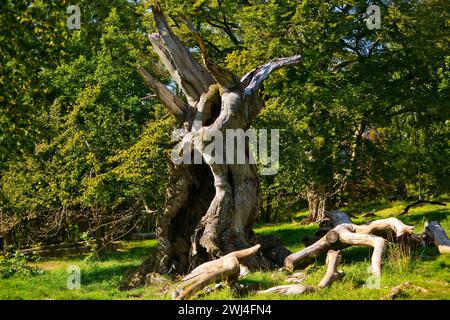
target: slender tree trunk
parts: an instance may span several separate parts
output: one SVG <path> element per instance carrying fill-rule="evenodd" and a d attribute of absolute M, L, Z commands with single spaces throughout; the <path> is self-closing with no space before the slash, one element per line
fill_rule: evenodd
<path fill-rule="evenodd" d="M 396 189 L 398 197 L 401 200 L 406 200 L 407 198 L 407 187 L 404 181 L 402 180 L 401 180 L 397 182 L 397 184 Z"/>
<path fill-rule="evenodd" d="M 265 221 L 269 223 L 270 221 L 271 223 L 272 211 L 272 198 L 270 194 L 268 194 L 267 197 L 266 201 L 267 201 L 266 213 L 266 217 Z"/>
<path fill-rule="evenodd" d="M 326 217 L 325 212 L 331 208 L 331 203 L 330 199 L 326 197 L 325 192 L 325 188 L 321 186 L 321 187 L 310 188 L 307 192 L 308 210 L 309 213 L 307 218 L 302 223 L 306 224 L 322 221 Z"/>
<path fill-rule="evenodd" d="M 146 263 L 153 266 L 143 266 L 132 278 L 145 276 L 146 271 L 153 270 L 163 273 L 185 273 L 203 263 L 222 257 L 228 253 L 251 247 L 256 241 L 252 228 L 259 211 L 261 195 L 256 165 L 251 163 L 249 144 L 244 142 L 245 162 L 236 163 L 237 144 L 234 145 L 234 161 L 221 163 L 207 160 L 213 154 L 204 154 L 195 143 L 196 137 L 201 137 L 201 145 L 216 139 L 222 140 L 223 146 L 220 151 L 225 161 L 229 155 L 229 142 L 226 138 L 227 129 L 247 130 L 264 105 L 259 92 L 262 83 L 272 71 L 282 67 L 298 63 L 300 56 L 276 59 L 251 71 L 240 80 L 231 72 L 215 64 L 210 57 L 203 40 L 190 23 L 186 22 L 199 46 L 203 58 L 204 66 L 200 65 L 193 57 L 191 53 L 178 39 L 167 24 L 160 6 L 156 4 L 152 9 L 158 33 L 149 36 L 155 51 L 185 96 L 186 102 L 174 94 L 142 68 L 138 68 L 147 85 L 155 92 L 157 97 L 180 122 L 182 144 L 193 147 L 191 154 L 187 154 L 183 147 L 183 156 L 200 156 L 202 164 L 170 164 L 170 178 L 165 209 L 157 218 L 156 227 L 156 234 L 159 245 L 155 258 L 148 259 Z M 260 254 L 245 259 L 244 264 L 252 268 L 268 268 L 273 266 L 267 258 Z"/>

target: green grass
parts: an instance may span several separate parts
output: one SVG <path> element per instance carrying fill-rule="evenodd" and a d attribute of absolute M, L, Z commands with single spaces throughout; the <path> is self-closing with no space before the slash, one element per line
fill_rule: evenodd
<path fill-rule="evenodd" d="M 7 279 L 0 279 L 0 299 L 170 299 L 170 294 L 177 285 L 169 279 L 161 284 L 124 292 L 118 290 L 124 272 L 139 265 L 156 245 L 155 240 L 134 242 L 123 242 L 120 251 L 102 255 L 97 262 L 86 262 L 84 256 L 80 256 L 40 260 L 29 264 L 42 268 L 44 272 L 40 275 L 23 278 L 17 276 Z M 450 299 L 450 255 L 439 255 L 435 248 L 418 249 L 410 254 L 392 244 L 385 257 L 380 289 L 369 289 L 366 284 L 370 275 L 367 270 L 370 263 L 371 249 L 360 247 L 351 247 L 342 251 L 343 261 L 340 268 L 346 273 L 342 281 L 335 282 L 331 288 L 300 296 L 260 295 L 245 293 L 236 293 L 227 288 L 199 297 L 201 299 L 381 299 L 395 286 L 408 281 L 415 285 L 425 288 L 429 292 L 423 293 L 412 290 L 407 291 L 398 299 Z M 291 251 L 297 251 L 304 247 L 301 239 L 307 235 L 312 236 L 318 225 L 301 226 L 298 222 L 307 212 L 299 212 L 292 223 L 272 225 L 257 225 L 254 231 L 260 234 L 273 234 L 280 237 Z M 407 215 L 400 218 L 407 224 L 414 225 L 416 234 L 423 231 L 424 220 L 439 220 L 446 231 L 450 235 L 450 208 L 433 205 L 424 205 L 411 209 Z M 250 285 L 255 288 L 264 289 L 277 285 L 285 284 L 286 274 L 277 270 L 269 272 L 254 272 L 239 280 L 240 283 Z M 404 206 L 405 202 L 395 202 L 369 205 L 364 208 L 346 208 L 342 210 L 356 214 L 371 211 L 378 215 L 371 220 L 398 214 Z M 317 284 L 325 273 L 324 259 L 320 259 L 304 270 L 296 270 L 306 274 L 305 284 Z M 67 269 L 71 264 L 81 268 L 81 290 L 68 290 L 66 284 L 68 276 Z M 354 222 L 361 223 L 368 221 L 362 218 L 354 218 Z"/>

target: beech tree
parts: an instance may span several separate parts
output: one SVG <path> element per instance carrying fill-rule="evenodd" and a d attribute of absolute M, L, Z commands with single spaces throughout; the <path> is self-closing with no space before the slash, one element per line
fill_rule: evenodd
<path fill-rule="evenodd" d="M 250 160 L 249 143 L 245 143 L 245 151 L 246 159 L 244 164 L 230 163 L 223 164 L 203 162 L 203 164 L 187 164 L 171 165 L 169 185 L 167 191 L 167 202 L 164 210 L 157 216 L 156 231 L 159 247 L 154 262 L 153 269 L 163 273 L 174 271 L 182 273 L 200 264 L 228 253 L 248 247 L 256 241 L 252 228 L 258 214 L 260 197 L 260 191 L 257 167 Z M 169 26 L 159 3 L 151 7 L 158 32 L 149 36 L 154 49 L 186 99 L 182 100 L 144 69 L 138 68 L 147 84 L 166 107 L 168 112 L 174 115 L 180 121 L 180 127 L 187 129 L 183 137 L 184 143 L 193 144 L 193 130 L 199 132 L 204 136 L 211 135 L 215 132 L 222 132 L 224 137 L 227 129 L 247 129 L 264 106 L 260 93 L 264 81 L 274 70 L 299 63 L 301 56 L 275 59 L 250 71 L 241 79 L 212 60 L 205 43 L 193 26 L 186 21 L 200 49 L 204 66 L 199 63 L 188 48 L 184 46 Z M 260 254 L 246 260 L 247 265 L 255 267 L 271 267 L 271 261 Z M 225 158 L 227 150 L 223 150 Z M 236 155 L 236 144 L 234 150 Z"/>

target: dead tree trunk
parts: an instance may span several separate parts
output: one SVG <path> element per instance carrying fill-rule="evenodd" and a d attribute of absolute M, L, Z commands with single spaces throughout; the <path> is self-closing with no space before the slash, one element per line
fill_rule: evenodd
<path fill-rule="evenodd" d="M 147 84 L 155 93 L 158 98 L 167 108 L 169 112 L 178 118 L 183 129 L 179 137 L 183 146 L 192 147 L 188 155 L 184 149 L 176 154 L 177 157 L 200 159 L 201 164 L 192 164 L 185 161 L 171 165 L 170 178 L 165 209 L 157 218 L 156 231 L 159 248 L 154 263 L 153 269 L 161 273 L 185 273 L 203 263 L 223 256 L 228 253 L 250 247 L 255 243 L 252 226 L 258 214 L 260 202 L 260 189 L 256 164 L 251 161 L 249 143 L 244 143 L 245 160 L 236 162 L 238 145 L 234 145 L 231 149 L 226 148 L 226 133 L 227 129 L 240 130 L 247 130 L 264 105 L 259 92 L 263 82 L 271 72 L 283 67 L 299 63 L 300 56 L 276 59 L 251 71 L 240 80 L 231 72 L 222 68 L 213 62 L 202 39 L 194 28 L 187 22 L 200 49 L 203 59 L 204 66 L 200 65 L 169 27 L 160 6 L 156 4 L 152 9 L 158 33 L 150 35 L 150 41 L 162 62 L 184 94 L 186 101 L 176 96 L 141 67 L 139 71 Z M 202 137 L 200 144 L 204 147 L 205 141 L 222 140 L 223 148 L 208 153 L 205 147 L 202 151 L 195 142 L 198 137 Z M 249 259 L 246 263 L 251 267 L 271 267 L 270 262 L 261 255 Z M 223 162 L 211 160 L 214 152 L 222 156 Z"/>

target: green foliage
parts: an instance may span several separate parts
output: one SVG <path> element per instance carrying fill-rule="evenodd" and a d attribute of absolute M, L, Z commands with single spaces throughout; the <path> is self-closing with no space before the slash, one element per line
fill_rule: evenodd
<path fill-rule="evenodd" d="M 266 107 L 252 126 L 258 129 L 281 129 L 280 170 L 276 176 L 262 176 L 263 218 L 269 221 L 291 221 L 293 208 L 305 208 L 307 191 L 313 191 L 321 196 L 329 194 L 336 206 L 351 202 L 360 202 L 396 196 L 398 186 L 405 186 L 410 195 L 433 198 L 450 191 L 449 71 L 449 14 L 447 0 L 407 1 L 369 1 L 381 7 L 382 25 L 381 30 L 369 30 L 363 17 L 369 2 L 361 0 L 341 1 L 283 0 L 223 0 L 168 0 L 161 2 L 173 30 L 190 49 L 197 46 L 181 18 L 186 17 L 194 24 L 209 47 L 213 59 L 240 76 L 270 59 L 297 54 L 302 56 L 302 64 L 275 73 L 265 82 L 264 97 Z M 25 245 L 28 240 L 48 242 L 77 241 L 85 231 L 94 239 L 115 240 L 133 229 L 152 229 L 155 216 L 143 212 L 144 204 L 152 211 L 160 210 L 164 204 L 170 134 L 176 123 L 155 100 L 145 98 L 149 92 L 136 70 L 137 65 L 143 66 L 164 83 L 169 84 L 171 79 L 161 66 L 146 37 L 155 27 L 148 6 L 154 1 L 84 0 L 77 2 L 81 9 L 81 30 L 68 30 L 65 26 L 69 2 L 9 1 L 0 3 L 0 213 L 4 222 L 0 228 L 13 245 Z M 345 188 L 339 189 L 346 178 Z"/>
<path fill-rule="evenodd" d="M 33 59 L 26 58 L 22 63 L 39 79 L 40 88 L 35 91 L 46 96 L 41 109 L 36 109 L 40 101 L 37 97 L 30 100 L 36 116 L 30 125 L 42 132 L 27 138 L 31 143 L 30 148 L 17 157 L 2 159 L 0 167 L 0 205 L 7 221 L 6 228 L 0 232 L 9 233 L 13 231 L 18 243 L 22 243 L 25 234 L 37 241 L 51 242 L 80 239 L 81 233 L 91 229 L 97 230 L 106 222 L 110 228 L 90 235 L 99 238 L 110 232 L 111 241 L 130 231 L 133 226 L 150 228 L 155 217 L 140 215 L 142 202 L 146 201 L 153 209 L 161 207 L 166 176 L 165 151 L 168 147 L 171 122 L 154 100 L 142 99 L 149 93 L 135 67 L 140 64 L 150 70 L 154 67 L 148 59 L 147 40 L 142 32 L 140 3 L 132 4 L 127 1 L 102 2 L 82 2 L 78 4 L 82 10 L 82 30 L 64 31 L 66 42 L 54 50 L 64 50 L 64 55 L 58 51 L 51 52 L 55 57 L 54 64 L 33 64 Z M 60 17 L 65 28 L 65 6 L 47 9 L 56 17 Z M 33 14 L 35 8 L 13 7 L 25 15 Z M 14 137 L 5 131 L 0 134 L 0 140 Z M 36 7 L 46 10 L 45 5 L 38 3 Z M 6 150 L 0 154 L 6 157 L 11 153 Z M 119 225 L 111 225 L 112 221 L 120 220 Z"/>
<path fill-rule="evenodd" d="M 19 252 L 15 252 L 11 257 L 0 256 L 0 279 L 7 279 L 13 277 L 25 278 L 29 278 L 33 276 L 40 275 L 43 273 L 43 270 L 37 267 L 32 267 L 27 264 L 29 260 L 37 261 L 35 260 L 39 260 L 35 257 L 29 259 L 24 255 Z"/>

